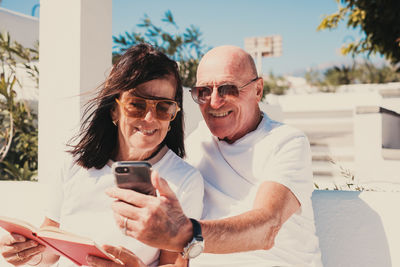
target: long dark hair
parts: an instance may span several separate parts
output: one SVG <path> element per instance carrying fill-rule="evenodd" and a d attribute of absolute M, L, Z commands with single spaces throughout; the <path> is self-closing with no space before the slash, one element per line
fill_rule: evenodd
<path fill-rule="evenodd" d="M 169 58 L 164 54 L 157 50 L 149 44 L 139 44 L 128 49 L 118 60 L 114 65 L 109 75 L 103 85 L 98 95 L 87 103 L 85 111 L 88 114 L 83 121 L 79 134 L 69 143 L 72 148 L 69 152 L 74 156 L 78 165 L 88 169 L 93 167 L 100 169 L 105 166 L 109 159 L 115 156 L 118 134 L 118 128 L 113 124 L 110 112 L 116 103 L 115 99 L 119 97 L 121 93 L 136 87 L 141 84 L 155 79 L 164 78 L 173 78 L 176 83 L 176 90 L 175 99 L 181 109 L 174 120 L 170 122 L 171 128 L 162 143 L 165 144 L 181 158 L 185 157 L 184 140 L 184 124 L 182 98 L 183 91 L 180 77 L 179 76 L 177 63 Z M 74 141 L 79 141 L 75 145 L 70 144 Z"/>

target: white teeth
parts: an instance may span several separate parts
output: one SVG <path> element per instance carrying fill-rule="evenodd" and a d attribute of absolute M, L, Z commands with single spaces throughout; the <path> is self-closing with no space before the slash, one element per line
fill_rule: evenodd
<path fill-rule="evenodd" d="M 146 135 L 150 135 L 152 134 L 157 130 L 146 130 L 143 129 L 139 130 L 142 134 Z"/>
<path fill-rule="evenodd" d="M 225 112 L 219 112 L 211 111 L 213 112 L 209 112 L 212 116 L 217 117 L 224 117 L 228 115 L 229 113 L 229 111 Z"/>

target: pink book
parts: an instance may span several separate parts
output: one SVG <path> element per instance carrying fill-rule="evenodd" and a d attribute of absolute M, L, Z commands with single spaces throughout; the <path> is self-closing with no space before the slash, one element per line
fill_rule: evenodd
<path fill-rule="evenodd" d="M 32 239 L 45 246 L 47 250 L 55 254 L 63 256 L 68 258 L 76 264 L 80 266 L 84 265 L 88 265 L 86 258 L 87 255 L 91 255 L 114 261 L 115 261 L 114 256 L 108 253 L 94 242 L 91 239 L 66 232 L 56 227 L 49 226 L 40 228 L 37 228 L 28 223 L 21 220 L 2 216 L 0 216 L 0 227 L 11 233 L 21 234 L 27 238 Z"/>

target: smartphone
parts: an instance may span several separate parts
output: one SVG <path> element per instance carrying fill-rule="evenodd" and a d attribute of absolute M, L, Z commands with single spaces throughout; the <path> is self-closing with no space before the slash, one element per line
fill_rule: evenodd
<path fill-rule="evenodd" d="M 136 191 L 144 194 L 156 196 L 156 190 L 153 186 L 151 182 L 151 164 L 145 161 L 117 161 L 112 164 L 112 171 L 115 177 L 115 182 L 119 188 L 135 190 Z"/>

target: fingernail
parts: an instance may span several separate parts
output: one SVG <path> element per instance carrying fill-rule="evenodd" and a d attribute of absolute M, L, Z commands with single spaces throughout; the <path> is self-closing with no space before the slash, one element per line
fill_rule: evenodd
<path fill-rule="evenodd" d="M 14 237 L 17 242 L 22 242 L 26 241 L 26 238 L 23 236 L 19 235 L 15 235 Z"/>
<path fill-rule="evenodd" d="M 120 260 L 116 258 L 115 260 L 118 264 L 123 265 L 125 264 Z"/>

